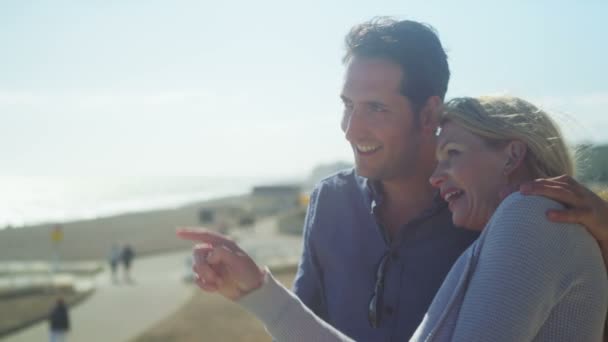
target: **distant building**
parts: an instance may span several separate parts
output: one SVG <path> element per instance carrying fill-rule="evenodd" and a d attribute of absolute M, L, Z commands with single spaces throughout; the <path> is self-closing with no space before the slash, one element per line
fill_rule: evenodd
<path fill-rule="evenodd" d="M 218 227 L 235 226 L 246 226 L 251 225 L 255 222 L 250 209 L 239 205 L 221 205 L 219 206 L 210 206 L 199 209 L 199 222 L 203 225 L 218 225 Z"/>
<path fill-rule="evenodd" d="M 201 224 L 205 224 L 212 223 L 215 221 L 215 212 L 213 209 L 207 208 L 202 208 L 199 212 L 199 220 Z"/>
<path fill-rule="evenodd" d="M 279 196 L 289 196 L 298 195 L 302 188 L 298 185 L 264 185 L 262 186 L 254 186 L 252 193 L 255 196 L 272 196 L 270 197 Z"/>
<path fill-rule="evenodd" d="M 323 179 L 335 173 L 346 169 L 350 169 L 354 166 L 352 162 L 337 161 L 332 163 L 322 164 L 315 167 L 312 171 L 309 176 L 304 182 L 304 188 L 308 190 L 312 190 L 317 183 Z"/>

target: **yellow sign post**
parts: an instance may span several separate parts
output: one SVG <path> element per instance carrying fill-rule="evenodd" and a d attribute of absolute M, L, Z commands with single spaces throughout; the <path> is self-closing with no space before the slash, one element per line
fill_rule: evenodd
<path fill-rule="evenodd" d="M 63 239 L 63 230 L 61 226 L 59 225 L 55 225 L 51 230 L 51 240 L 55 243 L 61 242 Z"/>
<path fill-rule="evenodd" d="M 54 256 L 52 267 L 52 271 L 55 273 L 59 271 L 60 265 L 60 261 L 59 244 L 63 239 L 64 236 L 62 226 L 60 225 L 56 225 L 51 228 L 50 238 L 53 244 Z"/>

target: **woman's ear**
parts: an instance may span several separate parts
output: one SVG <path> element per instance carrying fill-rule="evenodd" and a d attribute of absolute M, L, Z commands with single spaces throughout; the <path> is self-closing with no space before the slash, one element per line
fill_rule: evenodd
<path fill-rule="evenodd" d="M 509 176 L 516 170 L 520 167 L 525 159 L 527 151 L 527 145 L 521 141 L 517 140 L 513 140 L 506 145 L 504 150 L 506 158 L 504 169 L 504 175 Z"/>

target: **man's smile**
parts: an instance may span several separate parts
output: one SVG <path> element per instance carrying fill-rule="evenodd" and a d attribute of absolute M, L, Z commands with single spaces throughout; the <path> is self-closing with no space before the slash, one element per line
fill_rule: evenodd
<path fill-rule="evenodd" d="M 359 154 L 368 155 L 373 153 L 381 149 L 381 145 L 377 144 L 355 144 L 356 149 Z"/>

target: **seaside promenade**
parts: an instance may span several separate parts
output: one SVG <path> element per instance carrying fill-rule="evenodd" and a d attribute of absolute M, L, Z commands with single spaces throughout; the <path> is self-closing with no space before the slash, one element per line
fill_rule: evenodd
<path fill-rule="evenodd" d="M 134 265 L 133 274 L 134 284 L 122 284 L 116 285 L 112 283 L 109 272 L 103 272 L 97 277 L 95 293 L 88 299 L 70 311 L 72 329 L 68 340 L 76 342 L 127 341 L 180 307 L 190 296 L 192 292 L 192 287 L 182 281 L 185 271 L 184 261 L 190 252 L 181 252 L 137 259 Z M 14 335 L 6 337 L 3 341 L 10 342 L 31 342 L 48 340 L 48 323 L 44 321 Z"/>
<path fill-rule="evenodd" d="M 68 340 L 74 342 L 124 342 L 129 341 L 174 312 L 190 298 L 195 288 L 192 284 L 182 280 L 190 272 L 187 263 L 190 250 L 179 252 L 139 258 L 135 260 L 132 276 L 134 280 L 133 284 L 113 284 L 107 270 L 98 275 L 95 281 L 96 291 L 90 298 L 70 311 L 72 327 Z M 279 265 L 283 263 L 294 264 L 301 252 L 301 243 L 299 237 L 278 235 L 276 231 L 276 219 L 267 219 L 259 221 L 251 231 L 238 235 L 239 243 L 246 250 L 261 264 Z M 25 330 L 1 339 L 6 342 L 31 342 L 48 340 L 48 331 L 47 322 L 41 322 Z"/>

